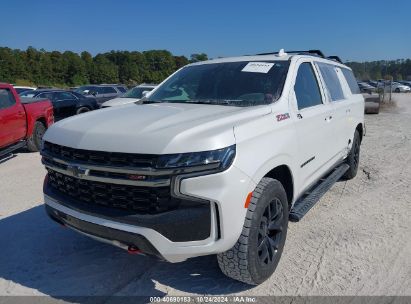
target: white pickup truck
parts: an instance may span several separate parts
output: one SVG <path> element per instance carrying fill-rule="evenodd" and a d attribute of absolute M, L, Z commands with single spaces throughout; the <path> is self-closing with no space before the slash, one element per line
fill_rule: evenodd
<path fill-rule="evenodd" d="M 286 52 L 282 51 L 274 53 L 218 59 L 187 65 L 172 75 L 138 103 L 86 113 L 56 123 L 45 134 L 41 160 L 48 170 L 44 186 L 46 210 L 55 221 L 96 239 L 113 244 L 134 253 L 155 255 L 170 262 L 179 262 L 196 256 L 216 254 L 221 270 L 230 277 L 249 284 L 259 284 L 271 276 L 280 260 L 286 237 L 288 221 L 299 221 L 329 188 L 340 179 L 352 179 L 357 173 L 361 141 L 364 135 L 364 101 L 351 70 L 335 57 L 326 57 L 319 51 Z"/>

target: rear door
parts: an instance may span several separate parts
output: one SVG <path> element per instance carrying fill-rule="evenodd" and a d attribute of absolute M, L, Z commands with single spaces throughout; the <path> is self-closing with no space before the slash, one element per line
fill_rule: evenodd
<path fill-rule="evenodd" d="M 103 101 L 106 101 L 114 98 L 118 96 L 119 94 L 115 88 L 113 87 L 102 87 L 105 100 Z"/>
<path fill-rule="evenodd" d="M 318 73 L 311 61 L 307 59 L 298 62 L 295 74 L 294 90 L 291 92 L 290 105 L 291 109 L 295 112 L 294 118 L 299 148 L 297 155 L 298 166 L 300 171 L 298 175 L 300 185 L 302 185 L 302 189 L 306 189 L 322 175 L 328 170 L 329 164 L 332 154 L 329 146 L 333 136 L 330 126 L 332 123 L 332 109 L 330 105 L 326 100 L 318 77 Z"/>
<path fill-rule="evenodd" d="M 26 134 L 26 116 L 24 108 L 21 104 L 16 102 L 15 97 L 9 88 L 0 88 L 0 148 L 10 145 L 16 142 L 25 138 Z"/>
<path fill-rule="evenodd" d="M 330 142 L 330 150 L 331 148 L 334 161 L 338 161 L 343 155 L 343 151 L 348 145 L 347 130 L 344 130 L 343 126 L 348 113 L 346 92 L 344 92 L 341 82 L 342 73 L 339 67 L 332 64 L 321 62 L 316 62 L 325 86 L 326 96 L 333 110 L 333 124 L 329 126 L 333 129 L 332 131 L 335 135 L 332 144 Z"/>

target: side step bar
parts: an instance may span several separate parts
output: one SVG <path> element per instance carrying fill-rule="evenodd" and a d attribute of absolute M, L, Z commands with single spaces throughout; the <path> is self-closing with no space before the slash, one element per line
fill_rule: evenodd
<path fill-rule="evenodd" d="M 3 149 L 0 149 L 0 158 L 11 153 L 16 150 L 20 148 L 22 148 L 26 146 L 26 141 L 21 141 L 14 144 Z"/>
<path fill-rule="evenodd" d="M 324 177 L 299 199 L 296 201 L 289 214 L 289 220 L 293 222 L 297 222 L 301 220 L 306 213 L 311 209 L 330 188 L 340 179 L 349 168 L 349 164 L 343 163 L 334 169 L 327 175 Z"/>

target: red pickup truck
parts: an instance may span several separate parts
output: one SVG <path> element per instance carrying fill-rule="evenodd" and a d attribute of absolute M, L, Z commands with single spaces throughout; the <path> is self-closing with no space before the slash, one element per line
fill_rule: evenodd
<path fill-rule="evenodd" d="M 26 146 L 29 151 L 38 151 L 41 147 L 41 140 L 45 131 L 54 121 L 53 109 L 52 104 L 48 99 L 21 99 L 13 87 L 8 84 L 0 83 L 0 159 L 15 150 Z"/>

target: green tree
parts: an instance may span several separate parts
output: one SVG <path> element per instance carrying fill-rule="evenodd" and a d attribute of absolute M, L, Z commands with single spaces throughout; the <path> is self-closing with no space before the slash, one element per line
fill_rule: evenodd
<path fill-rule="evenodd" d="M 208 60 L 208 56 L 204 53 L 198 53 L 194 54 L 191 54 L 190 58 L 190 62 L 196 62 Z"/>

